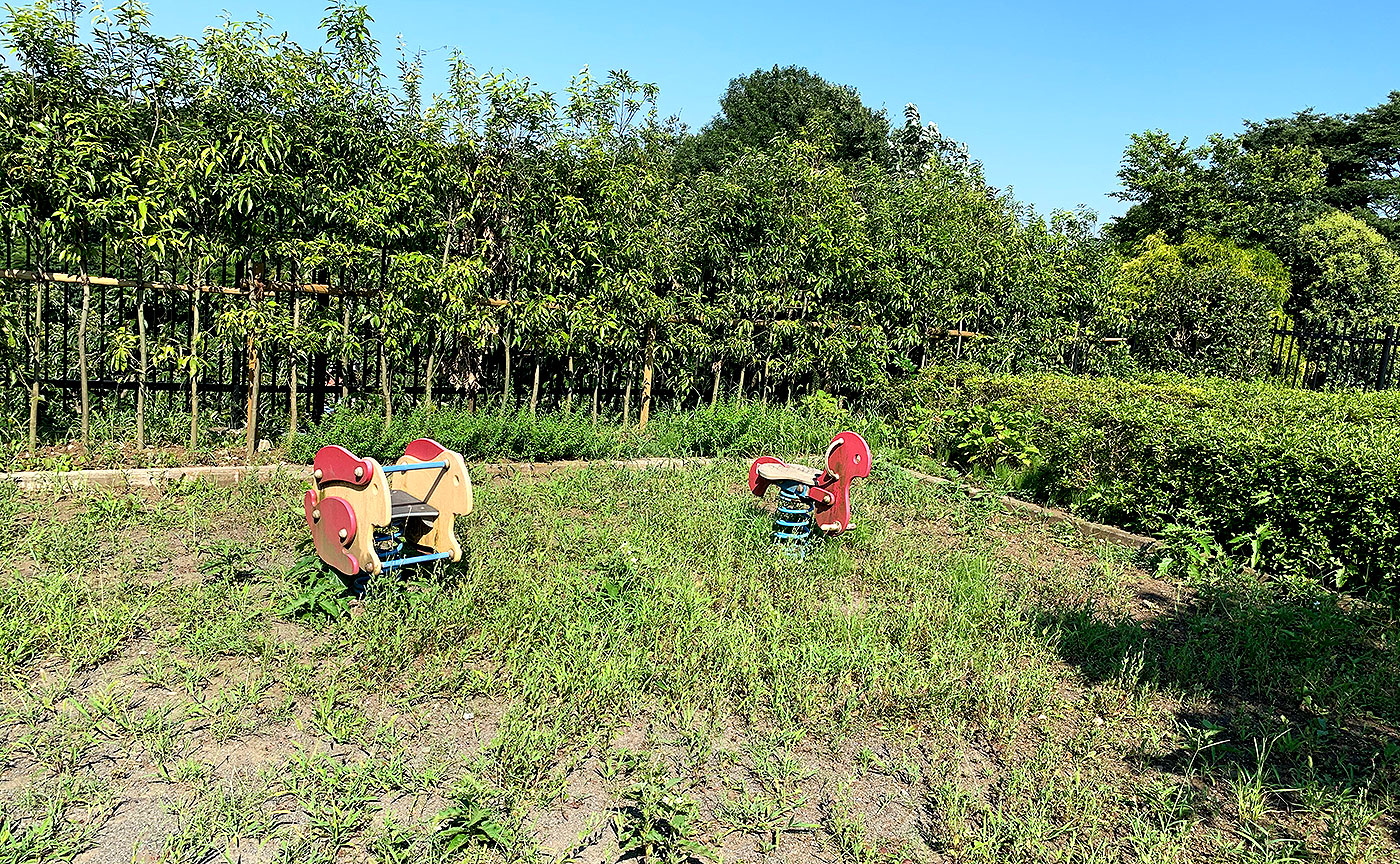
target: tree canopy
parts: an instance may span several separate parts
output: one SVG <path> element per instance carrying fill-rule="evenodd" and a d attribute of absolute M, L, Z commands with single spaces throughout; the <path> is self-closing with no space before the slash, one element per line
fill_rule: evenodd
<path fill-rule="evenodd" d="M 1288 117 L 1246 123 L 1246 130 L 1240 137 L 1241 144 L 1252 153 L 1280 147 L 1303 147 L 1317 152 L 1325 164 L 1324 181 L 1319 197 L 1325 203 L 1369 224 L 1393 243 L 1400 242 L 1400 91 L 1392 91 L 1387 101 L 1357 114 L 1325 115 L 1307 109 Z"/>
<path fill-rule="evenodd" d="M 883 167 L 890 163 L 889 123 L 883 111 L 874 111 L 864 105 L 854 87 L 831 83 L 806 69 L 797 66 L 775 67 L 733 79 L 720 100 L 720 112 L 696 135 L 684 143 L 680 155 L 681 166 L 690 171 L 718 171 L 745 148 L 764 149 L 780 135 L 789 139 L 821 135 L 829 138 L 833 158 L 846 164 L 868 159 Z"/>

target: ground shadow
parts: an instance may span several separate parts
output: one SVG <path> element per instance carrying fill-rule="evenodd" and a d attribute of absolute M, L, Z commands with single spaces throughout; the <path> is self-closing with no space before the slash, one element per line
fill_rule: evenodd
<path fill-rule="evenodd" d="M 1299 796 L 1320 792 L 1344 798 L 1358 793 L 1395 799 L 1400 793 L 1400 633 L 1393 610 L 1318 591 L 1289 591 L 1243 575 L 1179 591 L 1154 580 L 1144 580 L 1128 614 L 1107 614 L 1091 606 L 1042 609 L 1040 624 L 1058 634 L 1057 651 L 1092 683 L 1117 680 L 1129 687 L 1141 683 L 1184 696 L 1177 718 L 1181 725 L 1181 744 L 1171 752 L 1146 760 L 1157 769 L 1183 776 L 1207 765 L 1225 778 L 1264 775 L 1272 787 Z M 1391 818 L 1386 828 L 1400 842 L 1400 823 Z"/>

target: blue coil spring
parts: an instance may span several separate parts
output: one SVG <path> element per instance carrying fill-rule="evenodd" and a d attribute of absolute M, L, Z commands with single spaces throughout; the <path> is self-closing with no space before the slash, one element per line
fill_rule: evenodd
<path fill-rule="evenodd" d="M 803 558 L 811 542 L 814 505 L 805 495 L 807 488 L 804 484 L 785 484 L 779 487 L 777 512 L 773 534 L 774 543 L 783 553 Z"/>

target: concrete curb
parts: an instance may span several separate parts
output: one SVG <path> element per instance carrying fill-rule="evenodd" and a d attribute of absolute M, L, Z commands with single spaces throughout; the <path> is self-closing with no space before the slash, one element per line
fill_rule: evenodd
<path fill-rule="evenodd" d="M 31 471 L 0 474 L 0 483 L 13 483 L 23 491 L 61 491 L 69 489 L 114 488 L 143 488 L 162 487 L 181 481 L 204 480 L 221 487 L 239 485 L 251 476 L 266 480 L 281 472 L 297 472 L 302 476 L 309 476 L 309 467 L 281 463 L 261 466 L 193 466 L 161 468 L 105 469 L 70 471 Z"/>
<path fill-rule="evenodd" d="M 1069 523 L 1085 536 L 1133 549 L 1138 549 L 1157 543 L 1155 538 L 1135 534 L 1115 527 L 1087 521 L 1059 509 L 1044 507 L 1006 495 L 997 495 L 969 484 L 927 474 L 899 466 L 894 466 L 900 471 L 921 482 L 954 487 L 972 497 L 994 496 L 1006 508 L 1038 516 L 1052 524 Z"/>
<path fill-rule="evenodd" d="M 12 483 L 24 491 L 56 491 L 90 489 L 161 488 L 177 482 L 202 480 L 218 487 L 238 486 L 250 477 L 267 480 L 282 473 L 304 480 L 310 478 L 311 466 L 287 463 L 278 463 L 262 466 L 192 466 L 165 468 L 101 469 L 72 471 L 37 471 L 0 473 L 0 483 Z M 580 470 L 591 465 L 605 465 L 643 470 L 665 469 L 678 470 L 715 461 L 707 458 L 645 458 L 632 460 L 576 460 L 549 462 L 476 463 L 467 467 L 477 482 L 499 479 L 542 478 L 566 471 Z"/>

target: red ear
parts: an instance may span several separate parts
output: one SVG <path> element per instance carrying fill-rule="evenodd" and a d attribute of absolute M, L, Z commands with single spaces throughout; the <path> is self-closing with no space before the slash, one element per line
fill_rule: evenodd
<path fill-rule="evenodd" d="M 358 458 L 344 448 L 337 445 L 327 445 L 319 450 L 313 460 L 314 475 L 318 484 L 330 482 L 343 482 L 355 486 L 366 486 L 373 478 L 373 467 L 369 461 Z"/>
<path fill-rule="evenodd" d="M 434 440 L 427 438 L 420 438 L 409 443 L 405 451 L 405 455 L 417 459 L 421 462 L 428 462 L 435 461 L 446 449 Z"/>
<path fill-rule="evenodd" d="M 859 434 L 851 431 L 843 431 L 834 437 L 827 453 L 827 468 L 841 477 L 869 478 L 872 456 L 869 446 Z"/>

